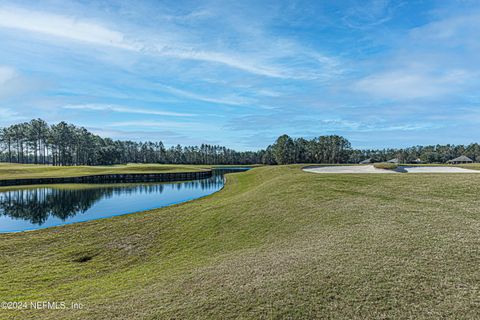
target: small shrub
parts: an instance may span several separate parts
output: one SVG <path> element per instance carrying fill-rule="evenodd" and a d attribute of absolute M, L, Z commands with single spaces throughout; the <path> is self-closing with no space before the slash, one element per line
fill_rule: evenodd
<path fill-rule="evenodd" d="M 374 166 L 375 168 L 379 169 L 394 170 L 398 168 L 398 164 L 394 163 L 389 163 L 384 162 L 380 163 L 375 163 Z"/>

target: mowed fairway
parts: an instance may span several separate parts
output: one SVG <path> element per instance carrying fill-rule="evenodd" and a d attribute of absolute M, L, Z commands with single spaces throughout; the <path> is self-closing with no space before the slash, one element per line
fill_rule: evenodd
<path fill-rule="evenodd" d="M 83 303 L 82 310 L 0 310 L 0 319 L 226 319 L 284 318 L 297 319 L 319 318 L 474 319 L 480 315 L 480 174 L 355 175 L 303 173 L 300 166 L 257 167 L 245 173 L 229 174 L 224 190 L 205 198 L 162 209 L 96 221 L 20 234 L 0 234 L 0 301 L 59 301 Z"/>

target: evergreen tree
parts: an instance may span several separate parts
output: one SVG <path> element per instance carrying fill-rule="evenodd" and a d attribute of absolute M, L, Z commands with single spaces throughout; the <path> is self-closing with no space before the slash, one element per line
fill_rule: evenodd
<path fill-rule="evenodd" d="M 276 163 L 281 164 L 290 164 L 295 162 L 295 146 L 294 142 L 292 138 L 285 134 L 277 139 L 275 143 L 272 147 L 273 155 Z"/>

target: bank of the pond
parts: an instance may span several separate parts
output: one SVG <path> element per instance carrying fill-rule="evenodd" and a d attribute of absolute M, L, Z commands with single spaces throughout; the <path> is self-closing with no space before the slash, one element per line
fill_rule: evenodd
<path fill-rule="evenodd" d="M 209 170 L 214 166 L 208 165 L 180 165 L 158 164 L 132 164 L 122 165 L 100 166 L 58 166 L 42 165 L 22 164 L 0 163 L 0 180 L 19 179 L 59 178 L 65 178 L 85 176 L 120 174 L 148 174 L 167 173 L 190 172 L 195 172 Z"/>
<path fill-rule="evenodd" d="M 204 179 L 208 178 L 212 176 L 212 170 L 204 170 L 206 171 L 188 172 L 149 173 L 112 174 L 105 174 L 81 176 L 69 177 L 56 177 L 34 178 L 26 178 L 14 179 L 0 180 L 0 187 L 5 186 L 36 185 L 47 184 L 76 183 L 87 183 L 91 184 L 104 183 L 120 183 L 143 182 L 161 182 L 182 181 Z"/>
<path fill-rule="evenodd" d="M 248 170 L 247 168 L 223 168 L 205 172 L 179 173 L 163 174 L 163 176 L 153 175 L 138 175 L 133 178 L 129 176 L 121 175 L 106 179 L 96 180 L 74 180 L 78 184 L 66 184 L 42 185 L 0 188 L 0 233 L 27 231 L 105 218 L 159 208 L 200 198 L 211 194 L 221 189 L 224 184 L 224 174 Z M 116 180 L 123 183 L 109 183 Z M 137 179 L 141 180 L 141 183 L 134 183 Z M 82 184 L 77 182 L 85 182 L 89 184 Z M 90 184 L 101 182 L 105 184 Z"/>

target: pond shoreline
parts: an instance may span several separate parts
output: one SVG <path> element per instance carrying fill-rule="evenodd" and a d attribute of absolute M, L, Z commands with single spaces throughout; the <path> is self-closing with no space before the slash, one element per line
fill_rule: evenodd
<path fill-rule="evenodd" d="M 91 175 L 71 177 L 32 178 L 10 179 L 4 180 L 0 180 L 0 187 L 7 186 L 33 185 L 50 184 L 73 183 L 105 183 L 128 182 L 163 182 L 184 181 L 211 178 L 212 174 L 212 170 L 205 170 L 207 171 L 183 172 L 151 173 L 116 174 L 109 174 Z"/>
<path fill-rule="evenodd" d="M 36 185 L 31 188 L 15 187 L 0 192 L 0 234 L 4 234 L 30 231 L 70 224 L 77 223 L 146 211 L 178 204 L 205 197 L 223 189 L 225 182 L 225 174 L 233 172 L 240 172 L 248 170 L 244 168 L 219 169 L 215 168 L 210 171 L 174 173 L 160 175 L 145 174 L 125 175 L 117 174 L 112 178 L 133 179 L 177 179 L 174 181 L 146 182 L 114 183 L 104 183 L 84 184 L 85 188 L 78 184 L 76 188 L 61 188 L 66 184 Z M 178 181 L 178 179 L 188 179 L 187 181 Z M 199 178 L 191 180 L 195 176 Z"/>

